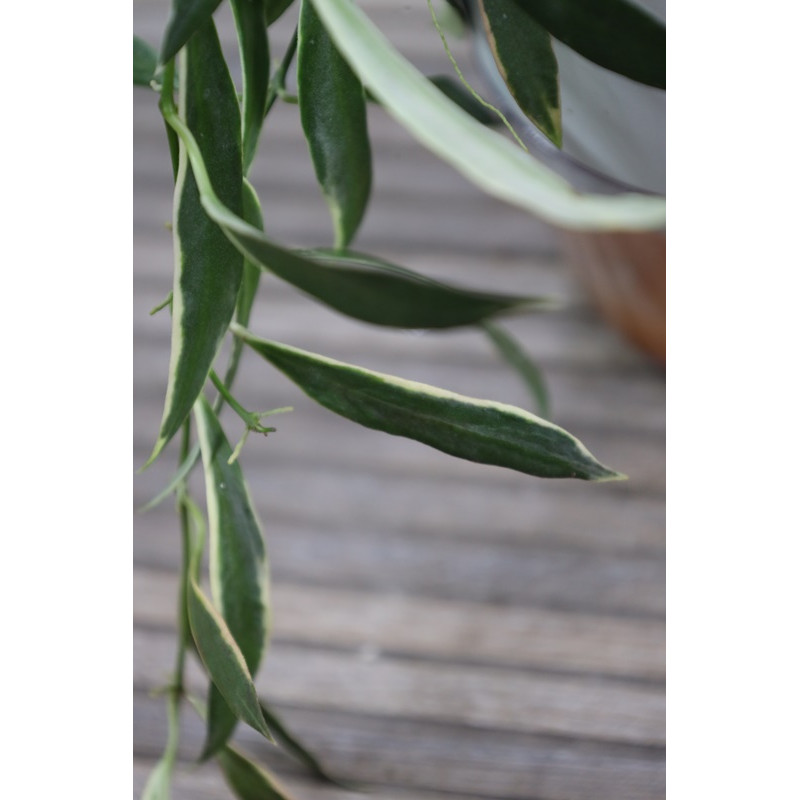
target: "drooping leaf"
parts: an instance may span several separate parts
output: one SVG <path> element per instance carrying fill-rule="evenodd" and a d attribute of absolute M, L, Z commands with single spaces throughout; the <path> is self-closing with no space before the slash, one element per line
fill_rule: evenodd
<path fill-rule="evenodd" d="M 254 685 L 243 656 L 224 620 L 201 590 L 193 576 L 187 586 L 187 603 L 192 634 L 198 652 L 211 678 L 236 716 L 273 742 L 272 737 L 262 714 Z"/>
<path fill-rule="evenodd" d="M 541 302 L 541 300 L 475 292 L 450 287 L 374 259 L 344 254 L 324 254 L 310 258 L 290 252 L 271 242 L 263 233 L 234 214 L 217 198 L 205 171 L 202 157 L 190 133 L 174 115 L 167 113 L 168 120 L 178 133 L 186 148 L 199 183 L 203 205 L 209 215 L 247 258 L 342 313 L 373 324 L 412 328 L 438 328 L 469 324 L 497 313 Z"/>
<path fill-rule="evenodd" d="M 238 38 L 242 72 L 243 99 L 242 104 L 242 150 L 244 170 L 246 175 L 255 155 L 259 137 L 266 112 L 270 69 L 270 55 L 267 31 L 266 7 L 264 0 L 230 0 Z"/>
<path fill-rule="evenodd" d="M 195 414 L 204 467 L 209 526 L 209 556 L 212 597 L 243 656 L 250 675 L 256 675 L 266 644 L 269 627 L 268 572 L 263 535 L 238 462 L 228 463 L 232 450 L 213 410 L 202 394 L 195 403 Z M 225 744 L 236 725 L 236 718 L 216 689 L 212 689 L 209 701 L 208 734 L 203 756 L 208 757 Z"/>
<path fill-rule="evenodd" d="M 243 266 L 242 256 L 203 209 L 197 185 L 200 181 L 189 162 L 184 145 L 181 150 L 176 188 L 173 228 L 175 263 L 170 367 L 164 413 L 158 440 L 147 464 L 151 463 L 180 427 L 201 390 L 235 310 Z M 213 20 L 208 19 L 187 43 L 181 63 L 181 109 L 187 128 L 195 134 L 199 157 L 203 162 L 203 178 L 210 183 L 223 202 L 237 214 L 242 210 L 242 170 L 239 109 L 234 87 L 222 53 Z"/>
<path fill-rule="evenodd" d="M 268 24 L 271 25 L 291 6 L 294 0 L 266 0 L 267 18 Z"/>
<path fill-rule="evenodd" d="M 489 194 L 525 209 L 558 226 L 586 230 L 642 230 L 663 228 L 665 221 L 665 201 L 661 198 L 633 193 L 610 196 L 576 193 L 565 180 L 497 132 L 480 124 L 450 101 L 401 55 L 370 21 L 356 4 L 348 0 L 311 0 L 340 51 L 364 84 L 391 115 L 425 146 Z"/>
<path fill-rule="evenodd" d="M 513 0 L 556 38 L 591 61 L 640 83 L 664 89 L 666 81 L 666 39 L 665 28 L 660 21 L 643 9 L 628 0 Z"/>
<path fill-rule="evenodd" d="M 283 372 L 314 400 L 330 410 L 366 427 L 417 440 L 456 457 L 480 463 L 502 466 L 539 477 L 568 477 L 602 481 L 625 477 L 599 463 L 577 439 L 558 426 L 513 406 L 464 396 L 431 386 L 364 369 L 279 343 L 258 338 L 235 324 L 231 329 L 257 352 Z"/>
<path fill-rule="evenodd" d="M 561 116 L 559 93 L 558 68 L 549 33 L 532 17 L 518 6 L 515 0 L 480 0 L 479 5 L 482 19 L 497 66 L 510 92 L 525 115 L 555 144 L 560 147 L 562 139 Z"/>
<path fill-rule="evenodd" d="M 331 212 L 334 230 L 334 246 L 338 249 L 346 248 L 355 234 L 366 210 L 371 186 L 371 153 L 367 129 L 366 102 L 362 84 L 339 53 L 309 0 L 302 0 L 298 30 L 297 72 L 298 98 L 301 120 L 318 181 Z"/>
<path fill-rule="evenodd" d="M 481 124 L 488 125 L 502 125 L 500 118 L 496 113 L 476 99 L 466 88 L 462 83 L 446 75 L 435 75 L 428 79 L 448 98 Z"/>
<path fill-rule="evenodd" d="M 133 85 L 148 86 L 153 78 L 156 70 L 158 58 L 154 49 L 139 37 L 134 35 L 133 38 Z"/>
<path fill-rule="evenodd" d="M 262 699 L 261 704 L 262 713 L 277 743 L 282 746 L 317 777 L 328 782 L 347 789 L 354 788 L 349 785 L 335 779 L 326 771 L 319 761 L 297 738 L 286 726 L 282 720 L 271 707 L 271 706 Z"/>
<path fill-rule="evenodd" d="M 489 322 L 483 322 L 481 326 L 498 351 L 512 368 L 516 370 L 526 385 L 539 415 L 545 418 L 550 417 L 550 404 L 547 386 L 541 371 L 513 337 L 501 327 Z"/>
<path fill-rule="evenodd" d="M 217 759 L 222 769 L 225 779 L 232 790 L 240 800 L 292 800 L 291 796 L 266 769 L 256 764 L 247 758 L 235 748 L 229 746 L 217 753 Z"/>
<path fill-rule="evenodd" d="M 550 305 L 546 298 L 524 297 L 470 290 L 439 282 L 381 259 L 355 252 L 338 252 L 330 250 L 303 251 L 304 260 L 313 264 L 316 269 L 296 264 L 291 272 L 282 263 L 283 271 L 278 274 L 337 310 L 350 316 L 373 324 L 406 328 L 447 328 L 468 325 L 504 312 Z M 276 265 L 277 258 L 269 262 Z"/>
<path fill-rule="evenodd" d="M 178 52 L 188 41 L 194 33 L 210 20 L 212 14 L 220 4 L 221 0 L 172 0 L 171 13 L 163 39 L 159 59 L 163 65 L 174 57 Z"/>

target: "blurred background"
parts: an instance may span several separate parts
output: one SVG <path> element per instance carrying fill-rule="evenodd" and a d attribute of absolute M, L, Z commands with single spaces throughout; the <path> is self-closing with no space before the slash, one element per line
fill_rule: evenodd
<path fill-rule="evenodd" d="M 430 275 L 474 288 L 557 297 L 561 310 L 503 321 L 542 368 L 551 391 L 554 420 L 580 438 L 601 461 L 630 476 L 629 481 L 603 484 L 538 480 L 497 468 L 461 462 L 414 442 L 357 427 L 314 404 L 281 374 L 246 351 L 235 395 L 250 410 L 292 405 L 295 411 L 272 418 L 277 432 L 264 439 L 251 435 L 240 458 L 265 529 L 273 579 L 274 634 L 256 685 L 335 776 L 365 786 L 376 798 L 513 798 L 529 800 L 639 800 L 664 797 L 664 371 L 600 320 L 562 253 L 560 235 L 521 211 L 490 199 L 420 147 L 378 107 L 370 110 L 374 178 L 372 202 L 354 247 Z M 254 333 L 352 363 L 463 393 L 532 408 L 525 388 L 480 332 L 399 333 L 358 324 L 322 307 L 266 274 L 250 324 Z M 162 412 L 169 356 L 169 313 L 147 313 L 166 298 L 172 283 L 172 170 L 155 92 L 134 90 L 134 469 L 140 468 L 153 446 Z M 165 701 L 151 692 L 167 682 L 174 658 L 179 528 L 170 500 L 134 519 L 134 796 L 138 796 L 166 741 Z M 331 244 L 330 217 L 314 178 L 295 105 L 278 104 L 267 120 L 251 178 L 263 204 L 266 232 L 283 244 L 306 247 Z M 360 4 L 398 48 L 426 74 L 453 74 L 425 4 L 366 0 Z M 230 797 L 215 766 L 197 766 L 204 730 L 200 719 L 186 712 L 175 799 Z M 236 733 L 241 748 L 267 764 L 299 800 L 362 796 L 313 781 L 297 764 L 244 727 Z M 178 462 L 173 444 L 151 468 L 134 478 L 134 504 L 138 509 L 167 484 Z M 169 13 L 168 0 L 134 0 L 134 33 L 157 47 Z M 273 60 L 281 56 L 295 24 L 292 9 L 270 31 Z M 224 48 L 236 64 L 236 44 L 229 12 L 222 7 L 216 16 Z M 459 63 L 478 86 L 467 41 L 450 40 Z M 200 695 L 205 691 L 198 669 L 189 669 L 189 685 Z M 235 419 L 225 418 L 232 440 L 242 435 Z"/>

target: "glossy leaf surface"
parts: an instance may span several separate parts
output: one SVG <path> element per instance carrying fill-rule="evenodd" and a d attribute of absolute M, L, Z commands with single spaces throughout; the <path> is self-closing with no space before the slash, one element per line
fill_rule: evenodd
<path fill-rule="evenodd" d="M 355 234 L 366 210 L 371 186 L 371 154 L 367 126 L 365 94 L 361 82 L 339 53 L 309 0 L 302 0 L 298 32 L 297 70 L 298 96 L 301 120 L 318 181 L 331 212 L 334 230 L 334 245 L 337 249 L 346 248 Z"/>
<path fill-rule="evenodd" d="M 537 21 L 522 9 L 515 0 L 480 0 L 479 5 L 482 19 L 497 66 L 510 92 L 525 115 L 557 146 L 561 146 L 562 135 L 558 75 L 558 66 L 549 34 Z"/>
<path fill-rule="evenodd" d="M 139 37 L 133 35 L 133 81 L 134 85 L 145 86 L 149 86 L 150 82 L 154 76 L 157 65 L 158 58 L 154 49 Z"/>
<path fill-rule="evenodd" d="M 330 35 L 361 80 L 390 114 L 425 146 L 489 194 L 525 209 L 558 226 L 586 230 L 636 230 L 659 229 L 665 225 L 665 201 L 661 198 L 632 193 L 609 196 L 576 193 L 566 181 L 499 133 L 480 124 L 449 100 L 397 51 L 356 5 L 348 0 L 312 0 Z"/>
<path fill-rule="evenodd" d="M 267 563 L 263 535 L 238 462 L 227 464 L 232 451 L 213 409 L 202 394 L 195 405 L 195 415 L 204 468 L 209 526 L 209 561 L 212 596 L 243 656 L 250 675 L 256 675 L 267 641 L 269 622 L 268 582 Z M 219 693 L 213 689 L 209 698 L 208 735 L 203 755 L 207 757 L 224 745 L 235 727 L 236 719 Z"/>
<path fill-rule="evenodd" d="M 666 36 L 664 26 L 655 17 L 628 0 L 513 0 L 556 38 L 591 61 L 638 82 L 665 90 L 666 78 Z"/>
<path fill-rule="evenodd" d="M 267 31 L 266 10 L 264 0 L 230 0 L 237 32 L 242 70 L 242 154 L 245 174 L 247 172 L 256 152 L 259 137 L 266 112 L 270 69 L 270 55 Z"/>
<path fill-rule="evenodd" d="M 231 789 L 240 800 L 293 800 L 290 796 L 264 768 L 254 763 L 237 750 L 231 747 L 227 747 L 218 753 L 217 758 L 227 782 Z"/>
<path fill-rule="evenodd" d="M 173 0 L 169 19 L 162 43 L 160 55 L 160 62 L 164 64 L 176 55 L 181 48 L 185 45 L 194 33 L 207 23 L 213 13 L 219 5 L 222 0 Z"/>
<path fill-rule="evenodd" d="M 170 368 L 164 414 L 158 441 L 148 463 L 152 461 L 180 427 L 201 390 L 235 310 L 243 266 L 241 255 L 202 207 L 196 176 L 187 158 L 185 145 L 181 150 L 175 197 L 173 229 L 175 260 Z M 233 84 L 221 51 L 213 21 L 209 20 L 187 44 L 181 63 L 181 110 L 186 125 L 194 134 L 203 165 L 204 178 L 210 182 L 223 202 L 237 213 L 242 211 L 242 170 L 239 108 Z"/>
<path fill-rule="evenodd" d="M 236 716 L 261 733 L 272 742 L 272 738 L 262 714 L 254 685 L 243 656 L 224 620 L 201 590 L 196 581 L 192 577 L 187 588 L 187 604 L 192 635 L 199 654 L 211 678 Z"/>
<path fill-rule="evenodd" d="M 240 327 L 233 326 L 234 333 L 286 375 L 313 399 L 330 410 L 366 427 L 417 440 L 456 457 L 480 463 L 502 466 L 540 477 L 570 477 L 591 480 L 611 480 L 624 477 L 599 463 L 577 439 L 562 429 L 525 411 L 508 405 L 464 396 L 431 386 L 368 370 L 275 342 L 259 339 Z"/>

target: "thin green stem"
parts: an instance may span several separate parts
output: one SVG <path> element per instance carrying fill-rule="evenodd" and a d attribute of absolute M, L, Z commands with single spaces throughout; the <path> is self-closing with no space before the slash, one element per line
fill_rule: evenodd
<path fill-rule="evenodd" d="M 439 22 L 431 0 L 427 0 L 428 7 L 434 25 L 439 35 L 446 53 L 454 69 L 462 83 L 476 100 L 485 107 L 496 113 L 521 148 L 527 152 L 529 152 L 527 147 L 520 138 L 504 114 L 496 107 L 479 95 L 467 80 L 463 74 L 456 60 L 451 51 L 443 30 Z"/>
<path fill-rule="evenodd" d="M 265 116 L 269 113 L 276 99 L 283 94 L 285 94 L 285 87 L 286 75 L 296 52 L 297 44 L 297 27 L 295 27 L 293 34 L 282 60 L 271 80 L 268 92 L 266 105 Z"/>
<path fill-rule="evenodd" d="M 210 376 L 212 382 L 226 402 L 250 428 L 256 415 L 244 409 L 233 396 L 223 381 L 222 381 L 212 369 Z"/>

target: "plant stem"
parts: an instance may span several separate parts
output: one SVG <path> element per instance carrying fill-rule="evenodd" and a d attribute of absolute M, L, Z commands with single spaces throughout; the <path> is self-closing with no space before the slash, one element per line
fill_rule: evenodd
<path fill-rule="evenodd" d="M 283 58 L 270 83 L 267 98 L 265 117 L 271 109 L 275 101 L 281 94 L 285 94 L 285 83 L 286 75 L 296 52 L 297 42 L 297 27 L 296 26 L 293 34 Z"/>

